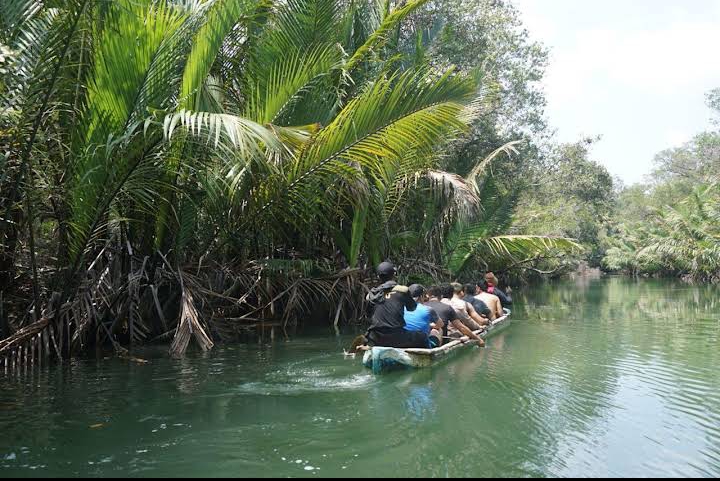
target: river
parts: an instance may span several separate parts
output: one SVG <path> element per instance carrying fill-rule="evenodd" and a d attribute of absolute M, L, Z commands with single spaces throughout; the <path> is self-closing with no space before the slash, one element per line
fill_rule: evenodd
<path fill-rule="evenodd" d="M 720 288 L 709 286 L 691 286 L 676 282 L 609 278 L 600 280 L 552 283 L 517 289 L 513 325 L 482 348 L 474 348 L 431 370 L 374 376 L 356 360 L 347 360 L 340 354 L 353 335 L 334 336 L 332 329 L 316 330 L 270 344 L 219 347 L 207 355 L 192 354 L 182 361 L 168 360 L 163 347 L 138 352 L 151 363 L 137 364 L 115 358 L 77 360 L 16 380 L 0 379 L 0 476 L 60 476 L 231 476 L 383 477 L 410 476 L 460 477 L 527 476 L 720 476 Z"/>

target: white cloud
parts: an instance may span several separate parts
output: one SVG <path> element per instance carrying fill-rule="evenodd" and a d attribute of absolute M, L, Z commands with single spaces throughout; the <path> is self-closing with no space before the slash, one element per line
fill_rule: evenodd
<path fill-rule="evenodd" d="M 705 92 L 720 85 L 720 67 L 716 51 L 720 43 L 720 0 L 604 0 L 600 2 L 569 0 L 514 0 L 533 38 L 542 42 L 551 49 L 550 61 L 544 81 L 548 104 L 547 113 L 551 125 L 557 128 L 559 141 L 573 141 L 584 135 L 600 135 L 604 138 L 595 150 L 596 158 L 628 183 L 640 180 L 651 169 L 653 156 L 662 149 L 683 144 L 696 133 L 709 127 L 703 96 Z"/>
<path fill-rule="evenodd" d="M 664 29 L 631 32 L 602 28 L 591 29 L 578 32 L 573 46 L 567 49 L 556 49 L 551 57 L 551 63 L 546 80 L 548 92 L 554 102 L 573 103 L 590 86 L 596 85 L 600 82 L 606 82 L 608 87 L 633 89 L 647 94 L 672 95 L 677 89 L 709 84 L 720 79 L 720 63 L 714 59 L 713 48 L 720 45 L 720 30 L 717 25 L 709 23 L 679 23 Z"/>
<path fill-rule="evenodd" d="M 527 0 L 514 0 L 514 4 L 521 12 L 524 26 L 528 29 L 533 38 L 546 42 L 557 35 L 557 25 L 552 19 L 541 11 L 537 10 L 537 4 Z"/>
<path fill-rule="evenodd" d="M 686 131 L 680 130 L 670 130 L 666 132 L 665 137 L 667 139 L 669 146 L 678 147 L 684 144 L 690 140 L 692 136 Z"/>

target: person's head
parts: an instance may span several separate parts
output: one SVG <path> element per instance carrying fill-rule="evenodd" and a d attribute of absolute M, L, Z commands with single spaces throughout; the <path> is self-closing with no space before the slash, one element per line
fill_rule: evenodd
<path fill-rule="evenodd" d="M 462 285 L 462 284 L 456 282 L 451 284 L 453 288 L 453 294 L 457 296 L 462 297 L 464 296 L 464 289 Z"/>
<path fill-rule="evenodd" d="M 393 280 L 396 274 L 396 268 L 392 263 L 388 262 L 384 262 L 378 265 L 376 272 L 382 283 L 383 282 L 387 282 Z"/>
<path fill-rule="evenodd" d="M 484 280 L 482 280 L 477 283 L 477 285 L 478 289 L 482 292 L 488 292 L 488 283 Z"/>
<path fill-rule="evenodd" d="M 489 286 L 496 286 L 500 283 L 496 277 L 493 272 L 489 272 L 485 274 L 485 280 Z"/>
<path fill-rule="evenodd" d="M 464 286 L 465 294 L 471 296 L 475 295 L 476 293 L 476 287 L 474 284 L 470 283 L 469 283 Z"/>
<path fill-rule="evenodd" d="M 417 301 L 425 301 L 425 292 L 426 290 L 424 286 L 418 284 L 414 284 L 408 287 L 411 297 Z"/>
<path fill-rule="evenodd" d="M 450 299 L 452 298 L 454 294 L 454 290 L 453 286 L 449 283 L 445 283 L 440 286 L 441 296 L 443 298 Z"/>
<path fill-rule="evenodd" d="M 442 292 L 439 286 L 433 286 L 428 289 L 427 294 L 428 294 L 430 298 L 441 299 L 442 299 Z"/>

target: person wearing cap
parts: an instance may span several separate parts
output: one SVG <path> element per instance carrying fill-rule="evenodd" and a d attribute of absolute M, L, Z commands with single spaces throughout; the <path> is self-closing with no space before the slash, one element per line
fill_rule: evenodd
<path fill-rule="evenodd" d="M 409 287 L 409 292 L 411 296 L 417 304 L 416 311 L 411 311 L 405 310 L 404 317 L 407 331 L 415 331 L 422 332 L 428 335 L 429 343 L 428 348 L 434 348 L 439 347 L 442 343 L 442 336 L 441 331 L 443 327 L 437 313 L 433 309 L 423 304 L 427 299 L 425 292 L 425 287 L 417 284 L 414 284 Z"/>
<path fill-rule="evenodd" d="M 411 312 L 416 310 L 417 304 L 410 294 L 407 286 L 398 285 L 395 281 L 396 270 L 393 264 L 388 262 L 382 262 L 377 269 L 377 274 L 382 284 L 372 289 L 365 298 L 368 302 L 369 312 L 372 319 L 370 327 L 365 335 L 370 346 L 392 347 L 399 348 L 425 348 L 429 345 L 427 333 L 407 330 L 404 318 L 406 310 Z"/>
<path fill-rule="evenodd" d="M 501 302 L 499 297 L 488 292 L 488 283 L 484 280 L 477 283 L 478 291 L 476 298 L 482 301 L 490 308 L 491 312 L 490 320 L 493 321 L 500 317 L 504 316 L 504 313 Z"/>
<path fill-rule="evenodd" d="M 492 271 L 485 274 L 485 280 L 488 285 L 488 293 L 497 296 L 500 300 L 503 307 L 508 307 L 512 306 L 513 302 L 511 295 L 512 290 L 509 286 L 507 289 L 507 293 L 503 291 L 499 288 L 499 282 L 497 278 Z"/>

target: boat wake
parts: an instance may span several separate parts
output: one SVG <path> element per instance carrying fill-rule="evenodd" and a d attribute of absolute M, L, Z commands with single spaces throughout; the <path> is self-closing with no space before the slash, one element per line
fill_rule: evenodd
<path fill-rule="evenodd" d="M 315 369 L 306 369 L 297 371 L 274 372 L 268 375 L 264 381 L 247 383 L 237 387 L 237 392 L 242 394 L 261 395 L 301 395 L 309 393 L 363 390 L 378 382 L 371 374 L 359 374 L 339 377 L 337 373 Z"/>

